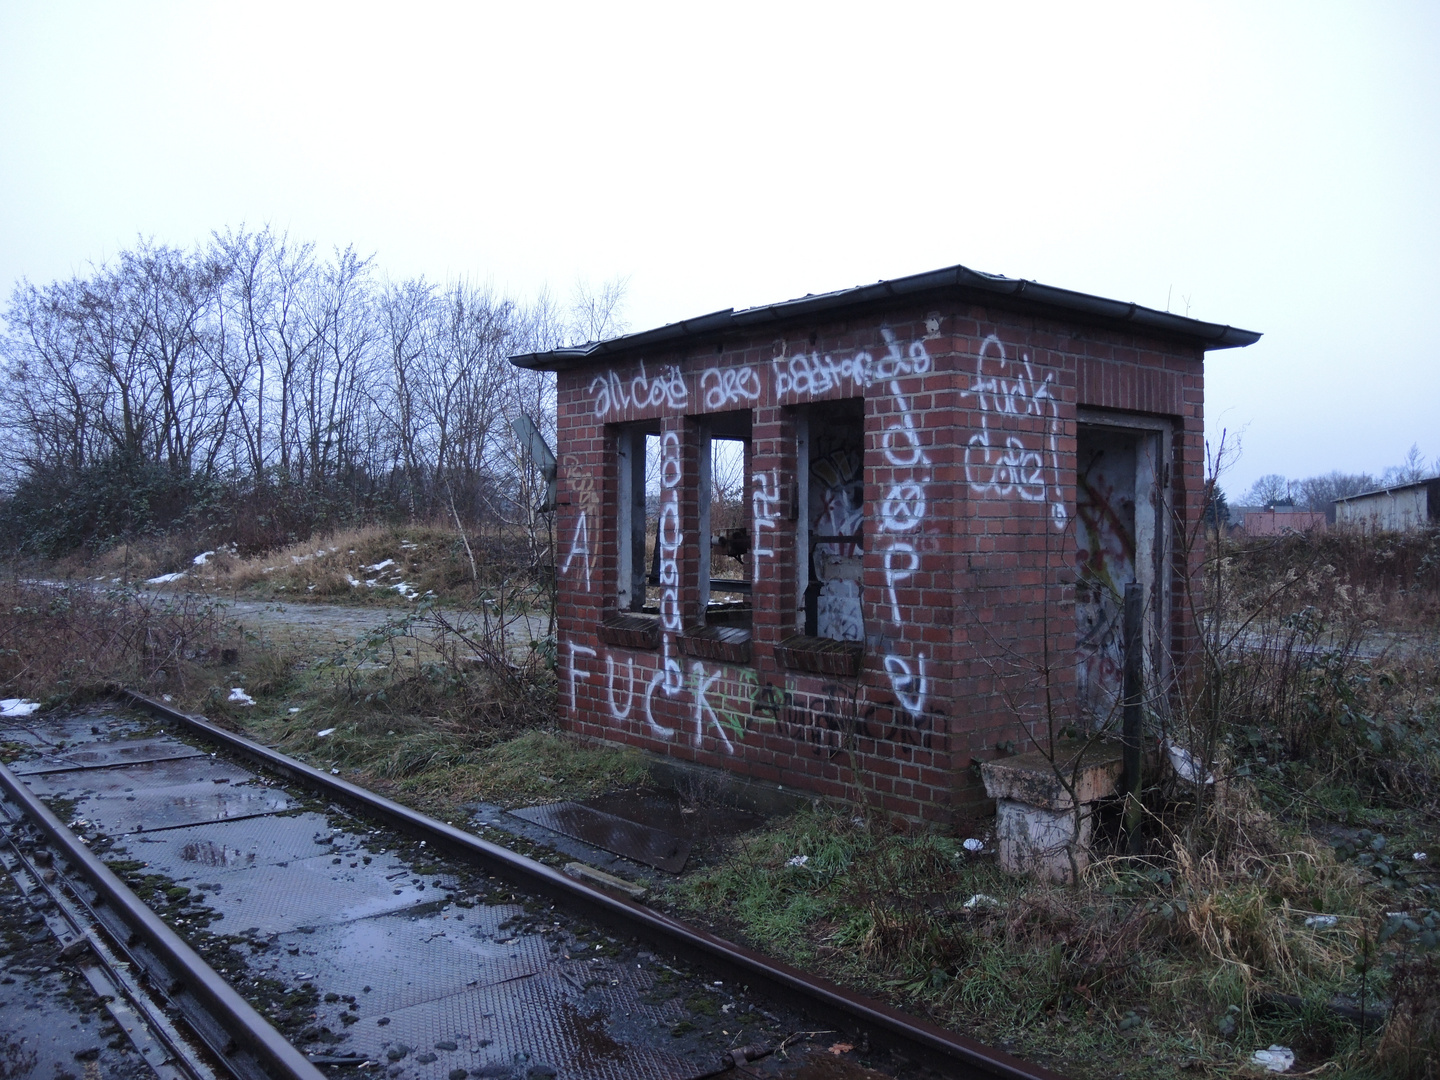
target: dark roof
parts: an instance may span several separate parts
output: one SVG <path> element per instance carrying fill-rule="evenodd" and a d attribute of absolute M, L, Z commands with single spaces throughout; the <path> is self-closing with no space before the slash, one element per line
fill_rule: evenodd
<path fill-rule="evenodd" d="M 1440 483 L 1440 476 L 1434 476 L 1402 484 L 1397 484 L 1385 486 L 1337 498 L 1335 502 L 1345 502 L 1377 495 L 1389 494 L 1414 488 L 1431 486 Z"/>
<path fill-rule="evenodd" d="M 728 309 L 652 329 L 585 345 L 511 356 L 512 362 L 521 367 L 540 370 L 562 370 L 643 349 L 680 344 L 688 340 L 756 330 L 907 300 L 917 302 L 930 297 L 1002 303 L 1006 307 L 1068 315 L 1081 321 L 1115 329 L 1140 329 L 1162 336 L 1198 343 L 1208 350 L 1249 346 L 1262 335 L 1226 325 L 1208 323 L 1149 308 L 1023 280 L 988 274 L 958 266 L 738 311 Z"/>

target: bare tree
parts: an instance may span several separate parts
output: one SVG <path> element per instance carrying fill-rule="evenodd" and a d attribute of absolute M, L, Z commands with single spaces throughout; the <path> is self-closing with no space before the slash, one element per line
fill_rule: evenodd
<path fill-rule="evenodd" d="M 1433 471 L 1426 467 L 1425 458 L 1421 453 L 1418 444 L 1412 444 L 1405 458 L 1400 465 L 1387 468 L 1383 477 L 1383 483 L 1389 485 L 1400 485 L 1412 483 L 1425 479 L 1433 475 Z M 1440 467 L 1439 460 L 1436 467 Z"/>
<path fill-rule="evenodd" d="M 1286 502 L 1294 497 L 1295 484 L 1280 474 L 1267 474 L 1255 481 L 1245 495 L 1245 503 L 1253 505 L 1272 505 Z"/>

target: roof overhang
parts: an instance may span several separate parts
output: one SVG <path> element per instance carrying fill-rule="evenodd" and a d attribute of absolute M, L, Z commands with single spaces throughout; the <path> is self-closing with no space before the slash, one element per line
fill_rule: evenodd
<path fill-rule="evenodd" d="M 1138 330 L 1199 345 L 1207 351 L 1248 346 L 1259 340 L 1261 334 L 1227 325 L 1213 324 L 1149 308 L 1028 281 L 983 273 L 959 266 L 738 311 L 727 309 L 636 333 L 579 346 L 511 356 L 512 363 L 527 369 L 554 371 L 572 369 L 642 351 L 681 346 L 696 339 L 708 340 L 844 315 L 852 315 L 900 301 L 918 303 L 929 299 L 1001 304 L 1007 308 L 1051 314 L 1106 328 Z"/>

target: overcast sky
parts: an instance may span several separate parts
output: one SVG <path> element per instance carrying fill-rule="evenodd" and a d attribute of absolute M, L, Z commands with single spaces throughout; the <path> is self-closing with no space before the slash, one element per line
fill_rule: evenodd
<path fill-rule="evenodd" d="M 1260 474 L 1384 470 L 1417 442 L 1428 459 L 1440 455 L 1440 353 L 1432 326 L 1440 293 L 1440 3 L 1055 4 L 523 4 L 77 3 L 0 0 L 0 289 L 72 275 L 144 237 L 188 247 L 220 228 L 269 224 L 326 247 L 353 243 L 392 276 L 469 277 L 519 295 L 626 276 L 631 329 L 960 263 L 1265 332 L 1258 346 L 1210 354 L 1206 410 L 1213 440 L 1225 427 L 1244 447 L 1224 483 L 1236 495 Z"/>

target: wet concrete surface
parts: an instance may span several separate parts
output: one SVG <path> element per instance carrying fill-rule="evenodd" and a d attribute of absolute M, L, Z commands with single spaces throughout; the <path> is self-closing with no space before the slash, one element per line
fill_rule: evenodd
<path fill-rule="evenodd" d="M 122 877 L 297 1046 L 313 1055 L 349 1061 L 345 1076 L 438 1077 L 690 1078 L 706 1074 L 735 1046 L 780 1043 L 809 1023 L 698 970 L 604 931 L 463 864 L 433 857 L 424 844 L 378 829 L 235 764 L 201 753 L 189 757 L 30 774 L 26 778 Z M 179 743 L 124 714 L 101 712 L 55 722 L 31 718 L 22 760 L 54 757 L 81 740 L 98 752 L 112 724 L 116 743 Z M 828 1048 L 839 1036 L 825 1033 L 756 1063 L 737 1075 L 792 1075 L 811 1047 Z"/>

